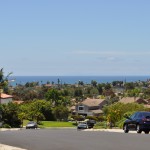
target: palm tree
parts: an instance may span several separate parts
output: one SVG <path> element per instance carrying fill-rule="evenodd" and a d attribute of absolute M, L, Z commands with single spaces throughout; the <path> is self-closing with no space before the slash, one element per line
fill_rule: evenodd
<path fill-rule="evenodd" d="M 8 74 L 5 78 L 4 74 L 3 69 L 2 67 L 0 70 L 0 105 L 1 103 L 1 94 L 3 91 L 4 87 L 8 85 L 8 77 L 13 73 L 8 73 Z"/>

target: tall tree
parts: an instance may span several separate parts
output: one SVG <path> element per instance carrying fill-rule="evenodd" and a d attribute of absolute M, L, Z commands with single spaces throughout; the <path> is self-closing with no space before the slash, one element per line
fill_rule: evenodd
<path fill-rule="evenodd" d="M 8 86 L 8 77 L 13 73 L 8 73 L 8 74 L 5 78 L 4 74 L 3 69 L 2 67 L 0 70 L 0 105 L 1 103 L 1 94 L 6 86 Z"/>
<path fill-rule="evenodd" d="M 92 79 L 91 84 L 92 86 L 96 87 L 97 85 L 97 81 L 93 80 Z"/>
<path fill-rule="evenodd" d="M 53 109 L 53 114 L 55 115 L 56 119 L 61 121 L 62 120 L 67 120 L 69 113 L 69 112 L 68 108 L 61 105 L 58 106 L 54 108 Z"/>
<path fill-rule="evenodd" d="M 0 70 L 0 88 L 4 88 L 7 84 L 8 86 L 8 77 L 13 73 L 8 73 L 8 74 L 5 78 L 4 74 L 3 69 L 2 67 Z"/>
<path fill-rule="evenodd" d="M 46 111 L 50 113 L 51 113 L 51 106 L 50 102 L 48 102 L 44 100 L 35 100 L 33 101 L 27 105 L 27 107 L 28 111 L 27 116 L 29 120 L 36 120 L 37 123 L 42 120 L 45 120 L 45 116 L 43 115 L 47 112 Z M 26 110 L 25 108 L 24 110 Z"/>

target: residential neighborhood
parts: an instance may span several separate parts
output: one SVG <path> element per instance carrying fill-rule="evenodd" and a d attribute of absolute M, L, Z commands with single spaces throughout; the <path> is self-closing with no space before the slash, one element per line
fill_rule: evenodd
<path fill-rule="evenodd" d="M 145 81 L 132 82 L 114 81 L 111 83 L 99 83 L 96 81 L 92 80 L 90 84 L 86 84 L 80 80 L 77 84 L 62 84 L 58 78 L 58 83 L 51 83 L 48 80 L 46 84 L 39 84 L 39 82 L 28 82 L 24 84 L 18 84 L 15 86 L 11 86 L 7 83 L 8 79 L 3 77 L 3 71 L 1 68 L 1 79 L 0 86 L 1 90 L 0 97 L 0 105 L 1 121 L 4 127 L 19 127 L 24 126 L 24 120 L 32 121 L 33 120 L 40 124 L 45 121 L 62 121 L 75 120 L 94 119 L 97 123 L 98 128 L 105 127 L 106 123 L 110 123 L 117 127 L 121 128 L 122 124 L 118 122 L 121 121 L 126 113 L 131 113 L 138 110 L 145 111 L 150 111 L 150 84 L 149 80 Z"/>

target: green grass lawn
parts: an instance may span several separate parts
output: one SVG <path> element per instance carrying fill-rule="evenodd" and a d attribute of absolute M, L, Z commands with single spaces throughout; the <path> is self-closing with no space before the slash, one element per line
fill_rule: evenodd
<path fill-rule="evenodd" d="M 74 122 L 67 122 L 53 121 L 42 121 L 41 120 L 40 125 L 37 125 L 41 128 L 52 127 L 77 127 L 72 123 Z M 29 121 L 28 120 L 24 120 L 23 125 L 26 126 L 26 125 Z"/>
<path fill-rule="evenodd" d="M 52 121 L 42 121 L 41 123 L 43 124 L 38 126 L 41 127 L 75 127 L 75 124 L 74 126 L 72 122 L 66 122 Z"/>

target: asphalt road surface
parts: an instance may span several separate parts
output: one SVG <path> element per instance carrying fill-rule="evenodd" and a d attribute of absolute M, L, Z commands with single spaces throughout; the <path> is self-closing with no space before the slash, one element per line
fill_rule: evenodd
<path fill-rule="evenodd" d="M 135 134 L 129 133 L 127 134 L 123 133 L 119 133 L 100 131 L 78 131 L 75 129 L 41 129 L 37 130 L 31 129 L 27 129 L 29 130 L 10 131 L 6 131 L 0 132 L 0 143 L 17 147 L 23 148 L 29 150 L 146 150 L 150 149 L 150 134 L 146 135 L 147 134 Z"/>

